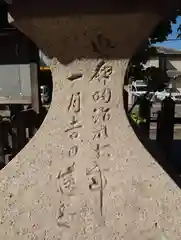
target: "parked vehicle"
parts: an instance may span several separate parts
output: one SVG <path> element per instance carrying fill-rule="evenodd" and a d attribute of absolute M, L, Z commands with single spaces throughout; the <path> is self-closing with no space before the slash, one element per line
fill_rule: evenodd
<path fill-rule="evenodd" d="M 155 100 L 158 101 L 162 101 L 167 97 L 171 96 L 172 99 L 177 103 L 181 103 L 181 92 L 177 89 L 170 88 L 166 88 L 162 91 L 159 91 L 155 92 L 154 97 L 155 95 Z"/>
<path fill-rule="evenodd" d="M 43 85 L 41 86 L 40 87 L 40 93 L 42 105 L 43 104 L 49 103 L 50 99 L 50 95 L 48 86 L 47 85 Z"/>
<path fill-rule="evenodd" d="M 168 87 L 161 91 L 151 92 L 148 95 L 151 102 L 159 101 L 163 101 L 166 97 L 171 96 L 172 99 L 177 103 L 181 103 L 181 92 L 177 89 L 170 87 Z M 139 97 L 147 92 L 148 88 L 146 84 L 145 84 L 143 80 L 138 80 L 129 85 L 128 90 L 129 88 L 129 93 L 133 94 L 132 95 L 132 96 Z"/>
<path fill-rule="evenodd" d="M 138 96 L 139 97 L 145 94 L 146 92 L 147 94 L 148 88 L 144 81 L 142 80 L 138 80 L 134 82 L 128 86 L 129 95 L 130 94 L 135 100 Z M 152 92 L 151 92 L 146 96 L 151 100 L 149 101 L 153 101 L 154 98 L 153 97 L 154 93 Z"/>
<path fill-rule="evenodd" d="M 139 80 L 133 82 L 131 82 L 133 83 L 129 85 L 128 88 L 130 93 L 136 96 L 140 96 L 146 93 L 148 88 L 147 89 L 147 85 L 143 82 L 145 81 Z"/>

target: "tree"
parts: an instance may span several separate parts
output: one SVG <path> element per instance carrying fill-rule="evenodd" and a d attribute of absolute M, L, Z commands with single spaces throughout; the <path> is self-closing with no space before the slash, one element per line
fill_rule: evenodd
<path fill-rule="evenodd" d="M 172 24 L 176 24 L 176 20 L 179 15 L 181 15 L 181 9 L 176 9 L 175 11 L 171 13 L 168 17 L 161 22 L 159 24 L 154 30 L 151 35 L 145 43 L 139 49 L 132 58 L 130 62 L 130 64 L 135 70 L 133 71 L 138 73 L 136 74 L 140 74 L 139 71 L 139 70 L 143 70 L 143 64 L 145 64 L 149 58 L 151 56 L 155 54 L 156 54 L 156 49 L 151 45 L 158 42 L 162 42 L 168 39 L 168 35 L 172 33 Z M 181 24 L 178 29 L 178 37 L 181 37 Z"/>
<path fill-rule="evenodd" d="M 168 35 L 172 33 L 172 24 L 176 24 L 176 20 L 179 15 L 181 15 L 181 9 L 176 9 L 175 11 L 171 13 L 168 17 L 161 22 L 159 24 L 154 30 L 151 35 L 138 50 L 133 56 L 131 60 L 128 65 L 126 76 L 128 82 L 128 79 L 132 78 L 133 81 L 137 79 L 142 79 L 146 82 L 148 86 L 148 90 L 147 93 L 142 97 L 147 97 L 150 91 L 155 92 L 155 91 L 164 89 L 165 85 L 168 81 L 169 80 L 167 74 L 159 69 L 160 68 L 151 67 L 146 69 L 145 71 L 144 66 L 144 65 L 150 57 L 156 54 L 156 48 L 151 45 L 154 44 L 158 42 L 162 42 L 168 39 Z M 134 106 L 139 103 L 140 99 L 139 97 L 128 112 L 131 112 Z M 178 29 L 178 37 L 180 37 L 181 39 L 181 24 Z"/>

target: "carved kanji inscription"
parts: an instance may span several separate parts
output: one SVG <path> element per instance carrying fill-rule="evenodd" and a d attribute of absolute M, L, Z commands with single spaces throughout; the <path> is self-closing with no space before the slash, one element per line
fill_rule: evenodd
<path fill-rule="evenodd" d="M 70 195 L 73 191 L 75 188 L 75 183 L 76 183 L 74 175 L 75 163 L 75 162 L 70 166 L 65 169 L 66 170 L 61 170 L 58 175 L 57 177 L 58 183 L 58 191 L 59 191 L 63 194 L 65 194 Z"/>
<path fill-rule="evenodd" d="M 99 102 L 101 100 L 105 103 L 106 103 L 110 102 L 111 98 L 111 89 L 109 88 L 105 88 L 102 90 L 94 92 L 92 96 L 94 101 L 97 102 Z"/>
<path fill-rule="evenodd" d="M 105 156 L 110 157 L 110 153 L 108 152 L 107 151 L 105 155 L 104 149 L 105 150 L 106 150 L 110 148 L 110 144 L 106 144 L 102 145 L 100 144 L 96 144 L 96 145 L 93 150 L 94 150 L 96 154 L 96 158 L 98 159 L 102 156 Z"/>
<path fill-rule="evenodd" d="M 75 116 L 73 116 L 71 122 L 70 121 L 68 128 L 64 131 L 67 132 L 68 132 L 75 129 L 83 127 L 82 126 L 78 121 L 78 119 L 77 121 Z"/>
<path fill-rule="evenodd" d="M 83 76 L 83 74 L 81 73 L 76 73 L 72 74 L 68 77 L 66 78 L 70 81 L 74 81 L 82 78 Z"/>
<path fill-rule="evenodd" d="M 69 228 L 70 228 L 69 223 L 68 222 L 63 220 L 65 213 L 65 206 L 64 202 L 60 201 L 60 205 L 58 211 L 57 223 L 58 227 Z"/>
<path fill-rule="evenodd" d="M 101 170 L 97 162 L 93 162 L 93 167 L 89 168 L 91 169 L 86 169 L 86 175 L 88 176 L 89 182 L 89 187 L 90 191 L 98 191 L 100 194 L 100 212 L 102 216 L 103 210 L 103 194 L 104 188 L 105 188 L 107 184 L 107 180 Z"/>
<path fill-rule="evenodd" d="M 80 106 L 81 108 L 80 103 L 81 105 L 80 98 L 80 92 L 79 92 L 72 94 L 72 95 L 70 99 L 70 102 L 68 107 L 68 111 L 74 111 L 72 112 L 76 113 L 80 112 Z"/>
<path fill-rule="evenodd" d="M 79 146 L 75 145 L 71 147 L 68 152 L 68 156 L 71 157 L 75 157 L 73 156 L 77 155 L 78 151 L 78 147 Z"/>
<path fill-rule="evenodd" d="M 105 125 L 101 125 L 98 129 L 93 132 L 93 140 L 97 140 L 103 138 L 107 138 L 108 137 L 107 126 Z"/>
<path fill-rule="evenodd" d="M 99 108 L 94 108 L 93 111 L 94 115 L 92 117 L 93 121 L 95 124 L 99 122 L 102 122 L 109 121 L 111 116 L 110 114 L 110 110 L 109 108 L 101 107 Z"/>
<path fill-rule="evenodd" d="M 102 83 L 103 83 L 105 86 L 108 81 L 109 81 L 113 71 L 112 66 L 108 65 L 105 65 L 107 64 L 103 61 L 101 61 L 97 66 L 93 75 L 91 78 L 90 82 L 94 80 Z"/>
<path fill-rule="evenodd" d="M 74 221 L 76 214 L 75 212 L 71 212 L 70 209 L 70 203 L 67 202 L 68 200 L 66 202 L 64 201 L 60 201 L 60 204 L 58 210 L 58 214 L 56 222 L 57 222 L 58 227 L 63 228 L 71 228 L 72 222 Z"/>
<path fill-rule="evenodd" d="M 69 137 L 69 138 L 73 140 L 78 138 L 79 137 L 79 133 L 78 132 L 74 132 L 70 134 Z"/>

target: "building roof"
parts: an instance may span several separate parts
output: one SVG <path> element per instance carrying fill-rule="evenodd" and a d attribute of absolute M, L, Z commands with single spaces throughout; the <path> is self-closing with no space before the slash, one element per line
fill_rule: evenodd
<path fill-rule="evenodd" d="M 159 54 L 174 55 L 181 55 L 181 50 L 176 49 L 172 48 L 168 48 L 164 47 L 156 46 L 157 53 Z"/>
<path fill-rule="evenodd" d="M 178 76 L 181 76 L 181 72 L 177 70 L 167 70 L 167 74 L 169 78 L 174 78 Z"/>

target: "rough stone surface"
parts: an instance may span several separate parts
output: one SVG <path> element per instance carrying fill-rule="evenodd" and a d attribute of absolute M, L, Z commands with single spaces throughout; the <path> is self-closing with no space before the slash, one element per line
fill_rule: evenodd
<path fill-rule="evenodd" d="M 35 136 L 21 152 L 4 168 L 0 174 L 0 239 L 7 240 L 25 239 L 38 240 L 61 240 L 78 239 L 114 240 L 119 239 L 130 240 L 134 239 L 145 240 L 163 240 L 168 239 L 181 240 L 180 223 L 181 219 L 180 202 L 180 192 L 178 188 L 149 154 L 136 137 L 126 117 L 123 105 L 122 90 L 127 63 L 136 48 L 149 34 L 160 18 L 156 15 L 140 13 L 135 15 L 99 16 L 89 16 L 70 18 L 62 17 L 55 19 L 17 20 L 16 24 L 40 46 L 57 58 L 52 67 L 54 89 L 51 107 L 43 124 Z M 102 56 L 106 56 L 103 62 Z"/>

